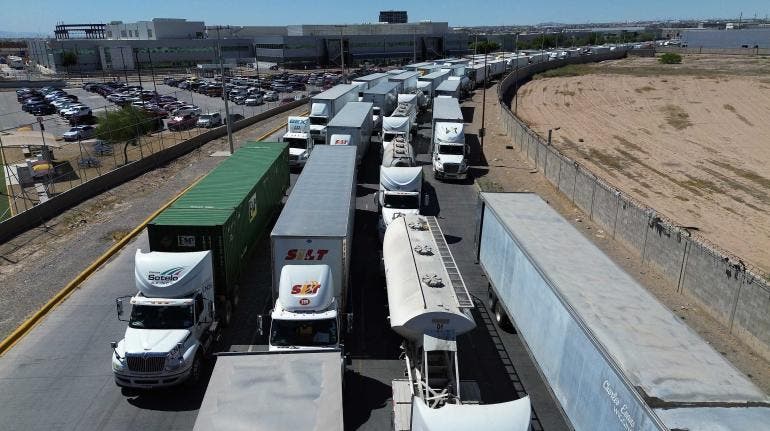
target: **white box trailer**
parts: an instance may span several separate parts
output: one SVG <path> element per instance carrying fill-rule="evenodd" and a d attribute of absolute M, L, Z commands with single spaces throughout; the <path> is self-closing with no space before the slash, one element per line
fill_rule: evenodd
<path fill-rule="evenodd" d="M 363 96 L 364 91 L 372 88 L 382 82 L 386 82 L 388 78 L 388 74 L 384 73 L 374 73 L 354 79 L 351 84 L 358 86 L 359 90 L 359 98 Z"/>
<path fill-rule="evenodd" d="M 488 61 L 487 66 L 489 70 L 489 78 L 500 78 L 505 72 L 507 68 L 507 62 L 501 59 L 501 60 Z"/>
<path fill-rule="evenodd" d="M 392 82 L 380 82 L 379 84 L 363 92 L 362 102 L 368 102 L 373 104 L 373 116 L 379 116 L 383 117 L 391 115 L 398 102 L 398 90 L 399 84 Z"/>
<path fill-rule="evenodd" d="M 369 102 L 350 102 L 327 124 L 327 145 L 348 145 L 357 148 L 357 163 L 360 164 L 369 147 L 373 130 L 373 120 L 372 116 L 373 108 L 373 104 Z"/>
<path fill-rule="evenodd" d="M 418 79 L 420 75 L 418 72 L 405 72 L 400 74 L 392 76 L 389 79 L 390 82 L 395 82 L 400 83 L 399 93 L 408 93 L 415 89 Z"/>
<path fill-rule="evenodd" d="M 461 82 L 460 80 L 448 80 L 443 82 L 436 88 L 435 93 L 437 97 L 451 97 L 460 100 Z"/>
<path fill-rule="evenodd" d="M 477 87 L 483 83 L 485 79 L 485 71 L 488 70 L 483 63 L 479 64 L 476 63 L 469 66 L 466 70 L 467 77 L 470 79 L 474 87 Z"/>
<path fill-rule="evenodd" d="M 465 71 L 467 67 L 465 64 L 454 64 L 452 65 L 446 65 L 442 66 L 441 70 L 449 72 L 449 77 L 462 77 L 466 76 Z"/>
<path fill-rule="evenodd" d="M 431 66 L 435 63 L 431 62 L 420 62 L 416 63 L 410 64 L 403 66 L 403 69 L 407 71 L 416 71 L 421 67 L 427 66 Z"/>
<path fill-rule="evenodd" d="M 427 82 L 430 84 L 428 88 L 429 92 L 430 93 L 426 95 L 431 99 L 435 96 L 435 89 L 443 82 L 449 77 L 449 71 L 444 71 L 439 70 L 425 75 L 418 78 L 418 81 Z"/>
<path fill-rule="evenodd" d="M 315 144 L 323 144 L 326 140 L 326 124 L 344 107 L 346 103 L 358 100 L 358 86 L 350 84 L 340 84 L 330 89 L 311 97 L 309 109 L 310 127 L 310 135 Z"/>
<path fill-rule="evenodd" d="M 479 227 L 476 235 L 478 260 L 490 284 L 490 298 L 496 320 L 503 323 L 508 315 L 575 430 L 719 430 L 766 429 L 770 423 L 770 399 L 716 351 L 537 195 L 529 193 L 481 193 Z"/>
<path fill-rule="evenodd" d="M 194 431 L 231 431 L 235 430 L 274 431 L 321 430 L 340 431 L 344 430 L 342 382 L 344 377 L 344 364 L 340 350 L 309 351 L 301 350 L 278 352 L 228 352 L 219 354 L 195 422 Z"/>

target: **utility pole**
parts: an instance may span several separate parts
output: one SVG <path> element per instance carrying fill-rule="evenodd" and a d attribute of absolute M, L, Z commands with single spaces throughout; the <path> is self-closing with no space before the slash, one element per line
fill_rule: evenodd
<path fill-rule="evenodd" d="M 343 28 L 347 26 L 344 25 L 336 25 L 334 26 L 340 29 L 340 51 L 341 67 L 341 71 L 343 78 L 343 83 L 347 83 L 346 76 L 345 77 L 344 49 Z"/>
<path fill-rule="evenodd" d="M 518 40 L 519 34 L 517 31 L 515 41 L 515 47 L 514 45 L 515 53 L 516 63 L 514 71 L 514 114 L 517 114 L 518 96 L 518 73 L 519 63 Z"/>
<path fill-rule="evenodd" d="M 147 48 L 148 58 L 150 64 L 152 77 L 154 90 L 157 97 L 158 94 L 156 84 L 156 80 L 154 72 L 154 67 L 153 63 L 151 59 L 151 55 L 150 50 L 152 48 Z"/>
<path fill-rule="evenodd" d="M 485 128 L 485 110 L 486 92 L 488 75 L 487 64 L 487 60 L 488 54 L 485 48 L 484 57 L 484 84 L 482 96 L 482 111 L 481 128 L 479 129 L 480 147 L 480 151 L 483 151 L 484 146 Z M 486 44 L 487 48 L 490 44 Z"/>
<path fill-rule="evenodd" d="M 219 55 L 220 71 L 222 79 L 222 92 L 224 100 L 226 124 L 227 133 L 230 152 L 231 156 L 234 152 L 234 145 L 233 143 L 231 121 L 229 113 L 228 94 L 227 96 L 226 87 L 225 72 L 223 58 L 223 51 L 221 45 L 220 29 L 229 29 L 229 26 L 216 26 L 214 27 L 207 27 L 207 29 L 215 29 L 217 32 L 217 43 Z"/>
<path fill-rule="evenodd" d="M 137 69 L 139 85 L 139 87 L 142 87 L 141 72 L 140 63 L 138 57 L 138 48 L 134 48 L 133 50 Z"/>
<path fill-rule="evenodd" d="M 413 29 L 413 63 L 416 63 L 416 29 Z"/>

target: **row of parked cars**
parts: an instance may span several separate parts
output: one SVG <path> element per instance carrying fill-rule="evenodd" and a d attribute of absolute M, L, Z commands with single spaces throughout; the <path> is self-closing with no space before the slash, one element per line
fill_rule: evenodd
<path fill-rule="evenodd" d="M 17 100 L 21 105 L 22 110 L 36 116 L 41 116 L 57 114 L 69 120 L 71 125 L 76 125 L 90 122 L 93 118 L 91 108 L 79 102 L 77 96 L 70 94 L 63 90 L 52 87 L 44 87 L 39 89 L 23 88 L 16 90 Z"/>

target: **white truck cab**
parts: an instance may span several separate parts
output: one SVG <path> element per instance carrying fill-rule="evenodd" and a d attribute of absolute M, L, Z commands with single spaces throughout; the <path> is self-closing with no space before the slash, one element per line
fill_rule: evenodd
<path fill-rule="evenodd" d="M 465 142 L 465 137 L 462 123 L 436 123 L 435 128 L 432 159 L 434 176 L 437 178 L 448 179 L 464 179 L 467 177 L 469 149 Z"/>
<path fill-rule="evenodd" d="M 339 325 L 338 305 L 334 296 L 333 277 L 329 265 L 286 265 L 282 267 L 279 288 L 279 296 L 271 313 L 271 325 L 269 339 L 269 351 L 293 349 L 339 349 Z"/>
<path fill-rule="evenodd" d="M 303 167 L 309 156 L 313 146 L 313 141 L 310 137 L 310 121 L 309 117 L 289 116 L 287 123 L 287 133 L 283 134 L 282 141 L 289 144 L 289 167 Z"/>
<path fill-rule="evenodd" d="M 187 381 L 194 384 L 200 378 L 202 358 L 216 339 L 217 324 L 214 319 L 214 297 L 212 260 L 210 251 L 178 253 L 150 252 L 145 254 L 138 250 L 135 256 L 135 280 L 138 293 L 130 298 L 131 309 L 127 328 L 123 339 L 112 343 L 112 367 L 116 384 L 123 387 L 152 388 L 175 385 Z M 122 320 L 124 309 L 123 303 L 126 297 L 116 299 L 118 315 Z"/>
<path fill-rule="evenodd" d="M 381 240 L 389 224 L 396 218 L 410 214 L 420 214 L 423 179 L 422 174 L 422 167 L 418 166 L 407 167 L 397 166 L 390 167 L 380 166 L 380 178 L 379 191 L 377 195 L 380 214 L 378 226 Z"/>

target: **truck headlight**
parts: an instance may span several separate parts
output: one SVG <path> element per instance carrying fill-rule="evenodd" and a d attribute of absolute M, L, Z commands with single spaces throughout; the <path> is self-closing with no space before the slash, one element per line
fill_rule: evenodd
<path fill-rule="evenodd" d="M 177 345 L 166 355 L 165 366 L 165 370 L 174 370 L 179 368 L 184 365 L 185 361 L 182 350 L 181 345 Z"/>
<path fill-rule="evenodd" d="M 113 371 L 122 372 L 120 371 L 125 371 L 126 367 L 126 365 L 125 358 L 121 359 L 116 358 L 115 355 L 112 355 L 112 365 Z"/>

